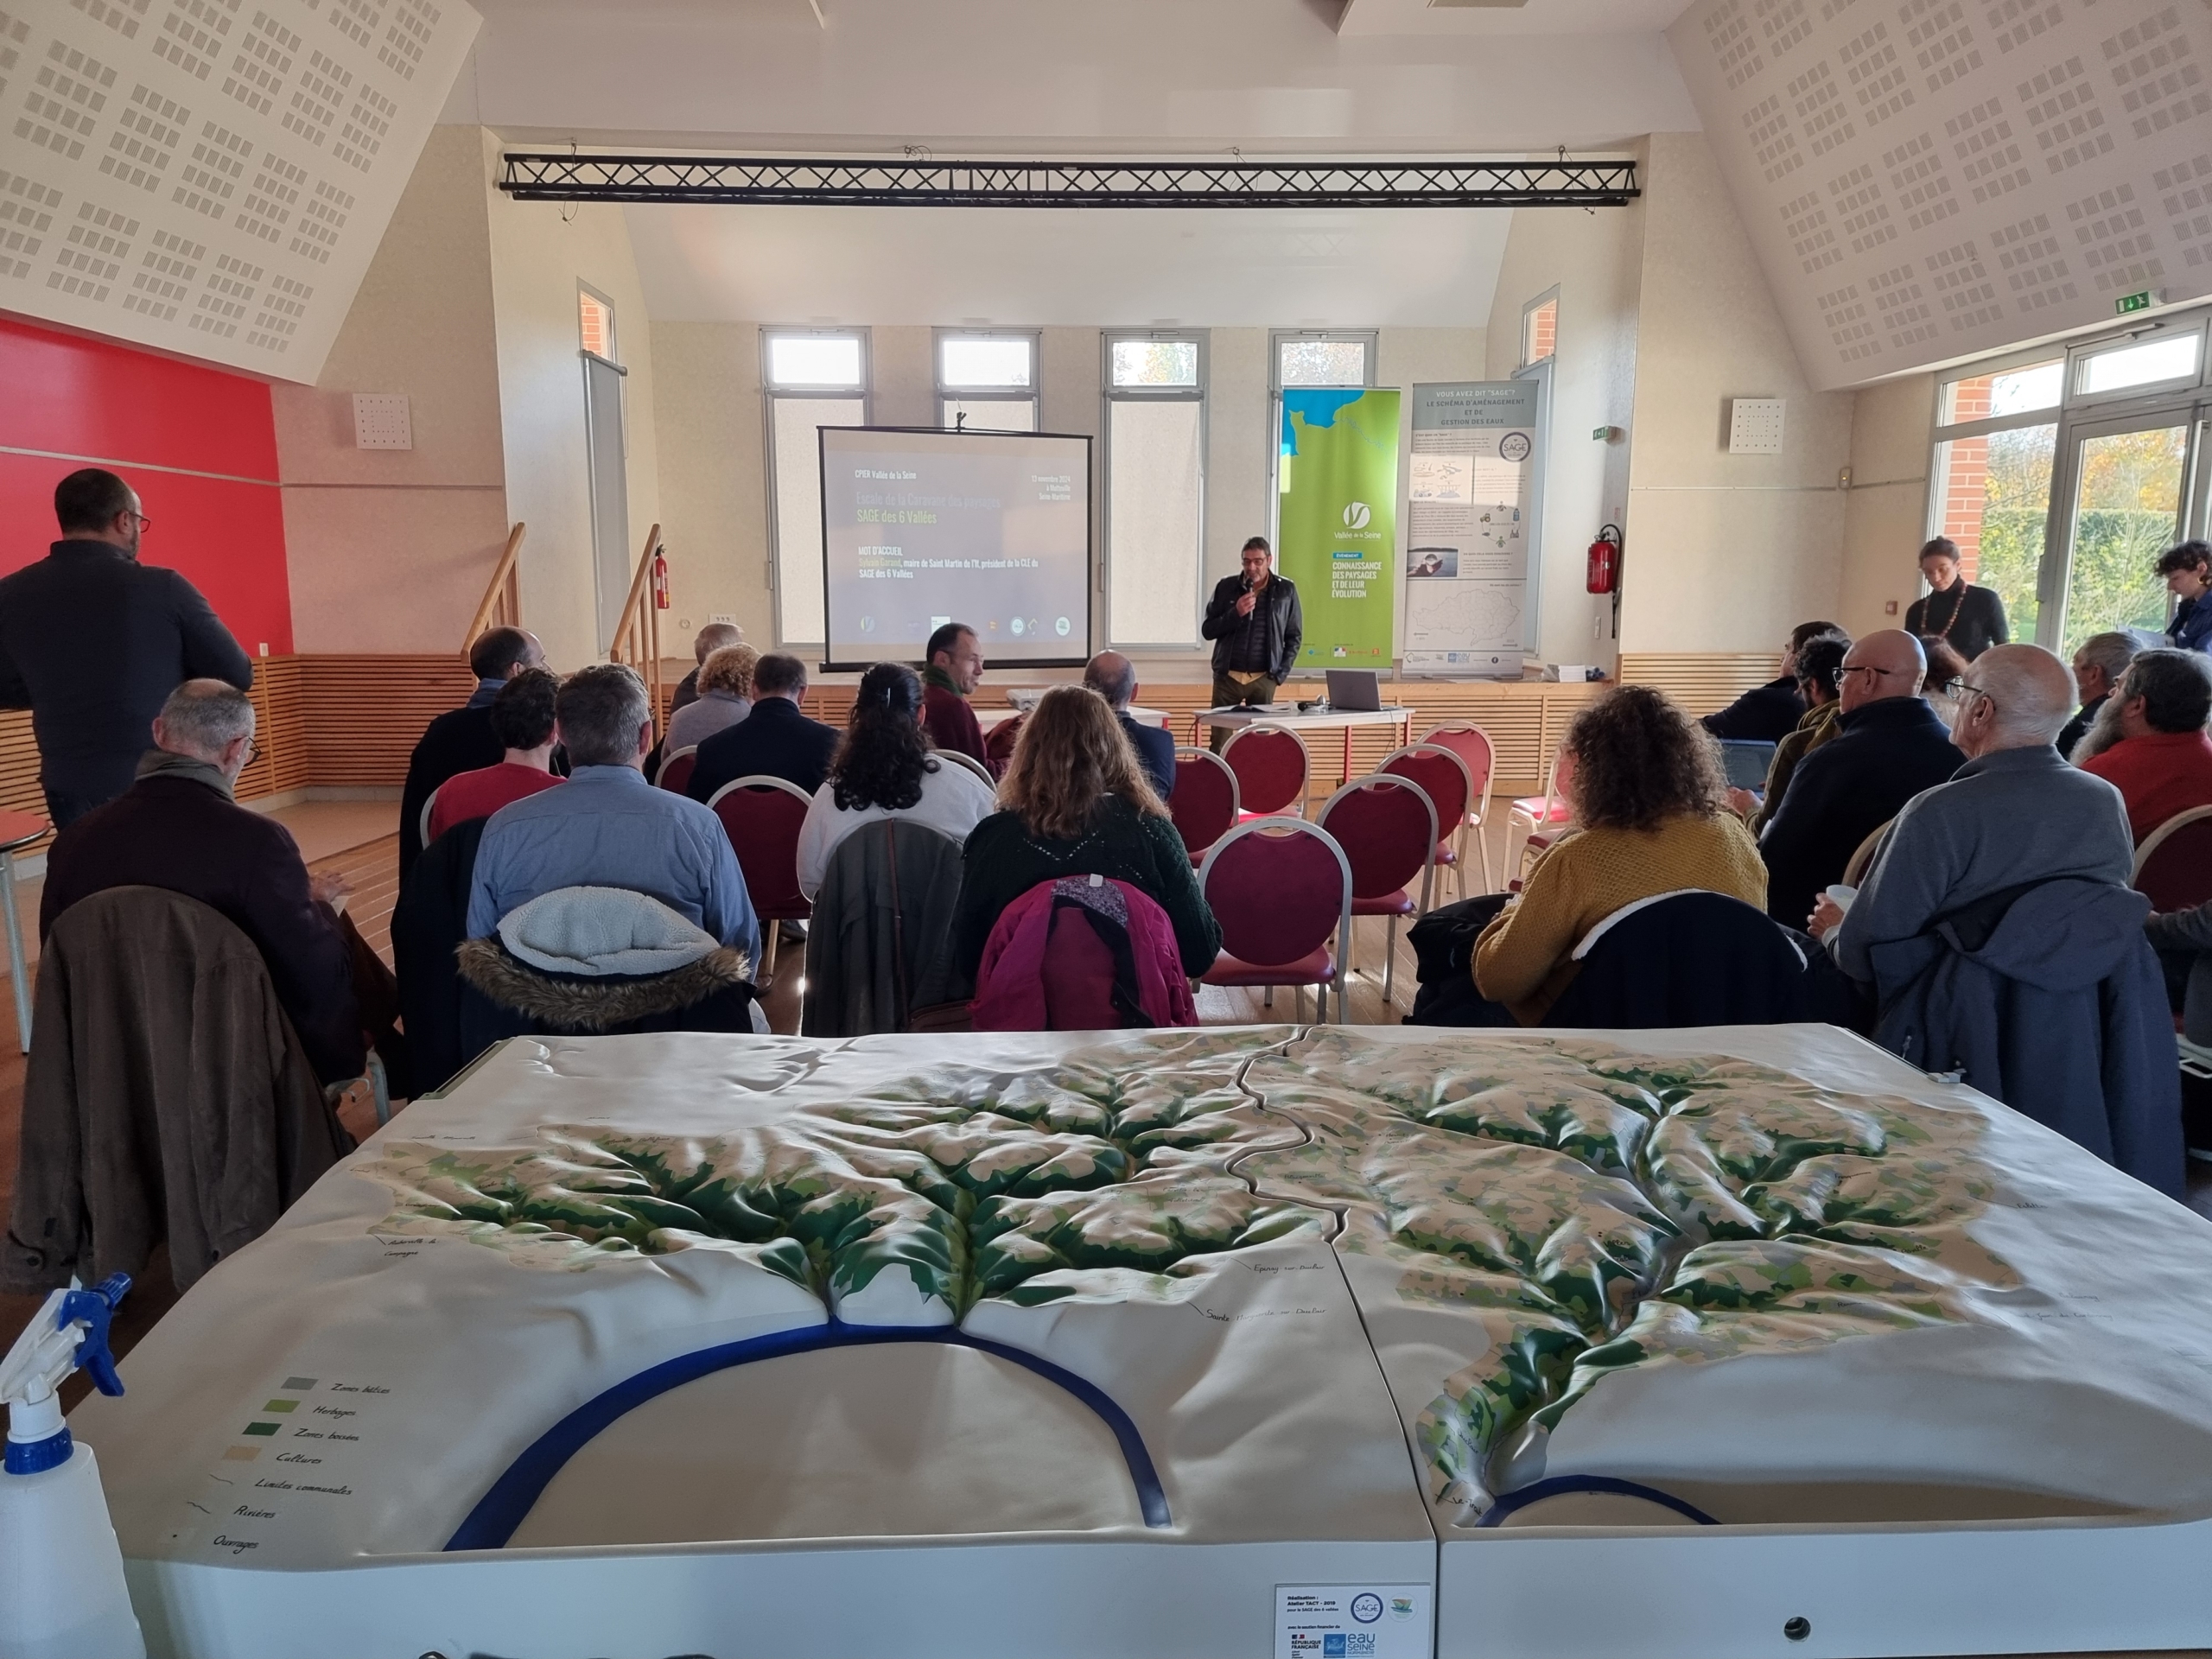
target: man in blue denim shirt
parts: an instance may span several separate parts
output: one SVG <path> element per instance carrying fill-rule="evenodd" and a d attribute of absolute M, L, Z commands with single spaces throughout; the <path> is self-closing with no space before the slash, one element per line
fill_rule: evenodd
<path fill-rule="evenodd" d="M 654 898 L 757 963 L 760 941 L 758 921 L 727 835 L 713 811 L 682 795 L 651 785 L 641 768 L 654 738 L 645 690 L 633 671 L 617 664 L 580 670 L 562 686 L 556 703 L 557 729 L 575 768 L 567 785 L 502 807 L 486 823 L 474 867 L 467 919 L 469 938 L 486 938 L 511 910 L 550 891 L 579 885 L 623 888 Z"/>

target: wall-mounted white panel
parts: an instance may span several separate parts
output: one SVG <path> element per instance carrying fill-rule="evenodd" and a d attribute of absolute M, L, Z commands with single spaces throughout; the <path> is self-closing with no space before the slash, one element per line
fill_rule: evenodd
<path fill-rule="evenodd" d="M 314 381 L 481 20 L 461 0 L 0 0 L 0 308 L 286 379 Z"/>
<path fill-rule="evenodd" d="M 1698 0 L 1669 33 L 1676 56 L 1808 377 L 1823 388 L 1854 383 L 2111 319 L 2118 296 L 2154 288 L 2173 302 L 2212 292 L 2212 16 L 2197 0 Z"/>

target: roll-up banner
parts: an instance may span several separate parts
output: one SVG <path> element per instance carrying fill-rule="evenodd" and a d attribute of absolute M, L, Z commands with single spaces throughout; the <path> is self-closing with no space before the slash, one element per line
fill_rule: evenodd
<path fill-rule="evenodd" d="M 1532 381 L 1430 384 L 1414 386 L 1409 467 L 1404 671 L 1518 680 L 1522 677 L 1533 513 L 1540 465 L 1539 387 Z"/>
<path fill-rule="evenodd" d="M 1287 389 L 1283 393 L 1279 469 L 1278 567 L 1300 591 L 1304 629 L 1299 666 L 1311 670 L 1337 666 L 1372 667 L 1389 673 L 1395 650 L 1394 582 L 1401 393 L 1397 389 Z"/>

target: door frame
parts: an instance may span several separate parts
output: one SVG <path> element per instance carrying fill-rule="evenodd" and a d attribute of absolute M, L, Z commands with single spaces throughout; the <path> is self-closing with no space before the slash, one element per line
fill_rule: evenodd
<path fill-rule="evenodd" d="M 2180 394 L 2172 391 L 2069 418 L 2063 414 L 2056 423 L 2044 557 L 2038 569 L 2036 642 L 2061 654 L 2075 554 L 2075 501 L 2082 445 L 2096 438 L 2179 426 L 2185 431 L 2182 477 L 2177 507 L 2177 540 L 2204 536 L 2208 521 L 2207 486 L 2212 486 L 2212 469 L 2207 466 L 2206 442 L 2212 435 L 2212 394 L 2194 388 Z"/>

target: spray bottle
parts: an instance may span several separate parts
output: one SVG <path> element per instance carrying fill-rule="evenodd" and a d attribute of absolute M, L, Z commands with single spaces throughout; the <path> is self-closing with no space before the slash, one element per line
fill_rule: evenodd
<path fill-rule="evenodd" d="M 81 1366 L 102 1394 L 122 1395 L 108 1341 L 111 1315 L 130 1286 L 128 1276 L 118 1273 L 92 1289 L 55 1290 L 0 1363 L 0 1397 L 8 1406 L 9 1421 L 0 1489 L 0 1659 L 144 1659 L 145 1648 L 126 1590 L 121 1555 L 91 1447 L 73 1443 L 57 1395 L 63 1380 Z"/>

